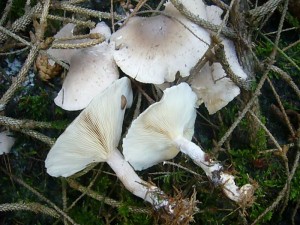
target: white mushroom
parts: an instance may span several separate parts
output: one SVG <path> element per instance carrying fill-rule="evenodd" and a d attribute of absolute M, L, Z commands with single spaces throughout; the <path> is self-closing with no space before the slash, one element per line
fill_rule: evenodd
<path fill-rule="evenodd" d="M 194 125 L 196 114 L 195 106 L 197 99 L 196 95 L 186 83 L 182 83 L 165 90 L 164 95 L 160 102 L 154 103 L 134 120 L 126 136 L 123 140 L 123 153 L 127 161 L 137 170 L 145 169 L 160 162 L 173 158 L 180 151 L 186 154 L 199 166 L 203 169 L 208 177 L 212 180 L 215 185 L 220 185 L 228 197 L 234 201 L 239 202 L 243 201 L 251 195 L 252 196 L 253 187 L 248 184 L 240 188 L 235 185 L 233 176 L 223 172 L 223 168 L 219 163 L 212 161 L 202 149 L 191 141 L 194 129 Z"/>
<path fill-rule="evenodd" d="M 220 63 L 214 63 L 209 66 L 207 62 L 196 77 L 195 75 L 191 81 L 191 85 L 193 89 L 197 94 L 200 103 L 203 102 L 208 110 L 209 114 L 213 114 L 224 107 L 238 95 L 240 94 L 240 88 L 233 83 L 230 78 L 226 77 L 226 74 L 222 67 Z M 247 75 L 239 63 L 236 53 L 234 45 L 232 41 L 221 36 L 222 43 L 224 47 L 225 56 L 228 62 L 231 69 L 235 75 L 242 79 L 246 79 Z M 220 25 L 222 21 L 221 19 L 222 9 L 216 6 L 206 6 L 208 20 L 214 24 Z"/>
<path fill-rule="evenodd" d="M 108 39 L 109 41 L 111 35 L 111 31 L 110 29 L 105 22 L 100 22 L 98 23 L 97 23 L 95 28 L 91 29 L 90 33 L 101 33 L 101 36 L 102 34 L 105 38 L 105 41 L 108 42 Z"/>
<path fill-rule="evenodd" d="M 219 63 L 215 63 L 210 67 L 207 62 L 196 77 L 195 75 L 191 81 L 191 85 L 198 97 L 198 105 L 204 103 L 209 113 L 209 114 L 213 114 L 218 111 L 224 107 L 237 96 L 240 92 L 240 90 L 229 78 L 225 77 L 225 73 L 222 67 Z"/>
<path fill-rule="evenodd" d="M 0 134 L 0 155 L 2 155 L 4 153 L 9 153 L 15 141 L 15 138 L 12 137 L 12 133 L 8 131 L 2 131 Z"/>
<path fill-rule="evenodd" d="M 86 107 L 93 98 L 95 96 L 102 91 L 107 87 L 115 80 L 119 78 L 119 74 L 118 69 L 113 59 L 111 49 L 109 45 L 106 42 L 96 46 L 82 50 L 72 57 L 69 70 L 67 76 L 64 81 L 62 87 L 57 96 L 54 100 L 55 104 L 66 110 L 80 110 Z"/>
<path fill-rule="evenodd" d="M 158 15 L 151 17 L 133 17 L 120 29 L 111 36 L 111 42 L 115 43 L 116 49 L 114 53 L 114 59 L 123 72 L 135 79 L 141 82 L 147 83 L 160 84 L 166 81 L 170 82 L 174 81 L 176 73 L 179 72 L 182 77 L 186 77 L 190 74 L 190 70 L 202 56 L 206 51 L 210 42 L 209 33 L 204 29 L 193 23 L 180 14 L 171 3 L 167 3 L 164 12 L 175 18 L 173 19 L 164 15 Z"/>
<path fill-rule="evenodd" d="M 237 57 L 236 50 L 233 41 L 222 36 L 221 35 L 222 44 L 224 45 L 224 49 L 225 55 L 230 67 L 235 74 L 242 79 L 246 79 L 248 77 L 242 67 L 239 63 L 239 61 Z M 223 10 L 215 5 L 211 5 L 206 7 L 208 17 L 208 21 L 216 25 L 221 25 L 222 21 L 221 16 L 223 12 Z M 224 75 L 225 77 L 225 72 Z"/>
<path fill-rule="evenodd" d="M 102 91 L 107 87 L 115 80 L 119 78 L 119 72 L 112 55 L 112 46 L 105 42 L 101 43 L 101 44 L 91 47 L 79 50 L 76 54 L 72 55 L 70 62 L 70 68 L 66 77 L 63 83 L 62 88 L 54 100 L 55 104 L 66 110 L 80 110 L 86 107 L 93 98 L 96 95 Z M 96 32 L 103 34 L 108 38 L 110 35 L 109 27 L 104 23 L 99 23 L 91 33 Z"/>
<path fill-rule="evenodd" d="M 47 169 L 47 173 L 56 177 L 61 176 L 66 177 L 70 176 L 86 167 L 90 164 L 96 162 L 107 162 L 127 189 L 135 195 L 147 201 L 157 208 L 164 207 L 168 208 L 171 204 L 166 195 L 155 186 L 144 181 L 137 175 L 133 169 L 123 157 L 117 148 L 121 135 L 123 121 L 125 109 L 131 106 L 132 102 L 132 92 L 129 78 L 125 77 L 116 81 L 103 92 L 96 96 L 92 101 L 68 127 L 55 143 L 48 154 L 45 164 Z"/>
<path fill-rule="evenodd" d="M 182 0 L 177 2 L 182 5 L 186 8 L 187 12 L 188 11 L 195 16 L 201 19 L 206 20 L 207 20 L 208 14 L 207 16 L 206 5 L 203 1 L 204 0 L 190 0 L 188 1 Z M 170 15 L 175 16 L 175 14 L 180 15 L 181 13 L 175 8 L 171 2 L 171 1 L 168 0 L 165 4 L 166 7 L 165 12 L 168 12 Z M 194 26 L 195 24 L 191 22 L 189 23 L 185 23 L 190 20 L 187 19 L 182 21 L 186 24 L 184 25 L 190 26 L 190 25 Z"/>
<path fill-rule="evenodd" d="M 66 63 L 70 64 L 70 63 L 72 56 L 76 54 L 82 50 L 80 49 L 57 49 L 49 48 L 46 52 L 55 58 L 55 59 L 66 62 Z M 70 38 L 74 37 L 73 32 L 76 25 L 72 23 L 67 23 L 55 36 L 54 34 L 54 38 L 58 39 L 63 38 Z M 90 33 L 100 33 L 105 36 L 105 37 L 107 41 L 110 36 L 110 32 L 109 27 L 103 22 L 101 22 L 97 24 L 95 28 L 90 31 Z M 87 41 L 87 39 L 76 39 L 72 40 L 67 40 L 61 42 L 63 43 L 70 44 L 83 43 Z M 49 59 L 49 63 L 53 66 L 55 62 L 53 60 Z"/>
<path fill-rule="evenodd" d="M 54 57 L 55 59 L 63 61 L 67 63 L 70 63 L 71 56 L 77 52 L 79 50 L 77 49 L 57 49 L 49 48 L 47 51 L 47 53 Z M 71 23 L 67 23 L 55 36 L 54 34 L 54 38 L 68 38 L 73 37 L 73 29 L 74 29 L 76 25 Z M 54 65 L 55 62 L 52 60 L 50 59 L 48 60 L 51 65 Z"/>
<path fill-rule="evenodd" d="M 179 149 L 174 144 L 174 139 L 181 135 L 188 140 L 191 140 L 194 132 L 194 124 L 196 116 L 195 106 L 196 96 L 191 90 L 189 86 L 185 83 L 181 83 L 180 85 L 171 87 L 166 89 L 160 102 L 150 105 L 137 119 L 133 121 L 126 136 L 123 140 L 123 153 L 127 161 L 137 170 L 142 170 L 152 166 L 160 162 L 174 158 L 179 153 Z"/>

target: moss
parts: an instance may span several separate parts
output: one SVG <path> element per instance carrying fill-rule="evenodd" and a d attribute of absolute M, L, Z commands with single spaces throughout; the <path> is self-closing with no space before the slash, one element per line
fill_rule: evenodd
<path fill-rule="evenodd" d="M 284 165 L 281 158 L 276 154 L 264 152 L 269 148 L 264 130 L 261 127 L 255 135 L 255 141 L 250 144 L 243 143 L 243 136 L 249 128 L 250 123 L 243 119 L 239 126 L 231 136 L 231 149 L 220 153 L 218 159 L 224 164 L 224 168 L 235 175 L 238 186 L 248 183 L 253 179 L 258 185 L 255 195 L 256 199 L 252 207 L 246 209 L 245 216 L 251 223 L 265 210 L 270 206 L 285 184 L 287 178 Z M 195 224 L 229 224 L 233 225 L 242 223 L 238 205 L 228 199 L 223 193 L 220 187 L 214 187 L 201 169 L 181 154 L 173 161 L 199 174 L 195 175 L 174 166 L 166 165 L 159 165 L 138 174 L 146 180 L 149 178 L 170 196 L 174 196 L 179 192 L 184 196 L 190 196 L 196 189 L 197 195 L 199 212 L 194 216 Z M 91 189 L 96 192 L 108 198 L 112 198 L 122 203 L 120 208 L 113 207 L 84 195 L 68 213 L 78 224 L 137 224 L 146 225 L 155 223 L 153 216 L 131 212 L 128 207 L 133 206 L 143 208 L 150 205 L 129 193 L 112 173 L 108 166 L 104 164 L 99 175 Z M 16 133 L 17 141 L 10 155 L 0 157 L 0 162 L 3 167 L 23 180 L 29 185 L 37 190 L 62 209 L 61 183 L 60 179 L 50 177 L 46 174 L 44 161 L 49 150 L 49 146 L 24 135 Z M 66 112 L 53 104 L 53 96 L 61 84 L 55 84 L 55 88 L 39 83 L 35 81 L 35 87 L 23 88 L 16 94 L 5 114 L 22 120 L 23 118 L 51 122 L 57 130 L 45 131 L 56 138 L 78 113 Z M 219 112 L 222 119 L 222 125 L 216 115 L 206 117 L 217 125 L 212 128 L 205 121 L 205 127 L 197 120 L 201 135 L 196 132 L 205 149 L 212 148 L 214 140 L 218 141 L 222 137 L 238 116 L 241 109 L 237 101 L 233 101 Z M 0 192 L 1 198 L 0 203 L 11 202 L 43 202 L 28 190 L 14 182 L 0 171 L 0 178 L 1 188 Z M 24 212 L 6 213 L 6 219 L 4 224 L 16 224 L 20 223 L 29 224 L 54 224 L 56 219 L 38 214 Z M 284 105 L 288 109 L 299 110 L 298 100 L 290 89 L 283 89 L 283 82 L 278 74 L 270 73 L 270 77 L 278 89 Z M 273 48 L 273 44 L 260 36 L 254 41 L 256 45 L 255 52 L 260 60 L 266 60 Z M 278 54 L 276 58 L 276 65 L 290 74 L 298 85 L 300 80 L 299 71 L 283 56 Z M 298 168 L 292 181 L 289 199 L 289 205 L 295 204 L 300 197 L 300 169 Z M 9 18 L 12 22 L 17 18 L 24 14 L 24 0 L 15 0 Z M 281 219 L 278 216 L 279 206 L 264 217 L 260 224 L 278 224 Z M 295 45 L 284 52 L 296 63 L 300 65 L 300 45 Z M 77 179 L 80 184 L 88 186 L 94 177 L 99 166 Z M 79 197 L 82 193 L 67 187 L 68 206 Z M 46 36 L 50 36 L 61 26 L 62 22 L 49 22 Z M 268 110 L 264 110 L 260 120 L 268 126 L 270 122 Z M 280 49 L 287 46 L 292 42 L 286 38 L 282 38 L 279 43 Z M 8 84 L 1 82 L 0 87 L 0 93 L 3 94 L 8 89 Z M 288 23 L 297 27 L 300 23 L 293 18 L 288 17 Z M 63 15 L 62 10 L 53 10 L 50 14 Z M 152 97 L 150 85 L 143 89 Z M 271 97 L 264 93 L 258 97 L 263 100 Z M 130 115 L 125 122 L 126 126 L 131 124 Z M 294 159 L 292 153 L 289 157 L 290 166 Z M 255 90 L 257 83 L 253 81 L 251 90 Z M 15 55 L 10 55 L 8 59 L 14 61 Z M 147 101 L 143 101 L 143 108 L 148 106 Z M 257 73 L 256 77 L 258 81 L 261 75 Z M 289 141 L 283 138 L 282 143 L 286 143 Z M 0 6 L 5 7 L 4 2 L 0 2 Z M 151 5 L 158 5 L 153 0 Z M 274 36 L 267 36 L 273 40 Z M 109 6 L 109 2 L 104 3 Z"/>

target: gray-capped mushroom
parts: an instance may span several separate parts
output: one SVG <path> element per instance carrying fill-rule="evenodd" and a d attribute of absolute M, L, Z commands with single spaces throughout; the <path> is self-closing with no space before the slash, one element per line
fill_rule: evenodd
<path fill-rule="evenodd" d="M 113 58 L 112 51 L 112 45 L 109 45 L 106 41 L 92 47 L 81 49 L 77 49 L 75 55 L 73 51 L 68 60 L 70 67 L 67 75 L 63 83 L 62 87 L 54 101 L 56 105 L 66 110 L 80 110 L 86 107 L 93 98 L 95 96 L 107 87 L 115 80 L 119 79 L 119 72 L 116 64 Z M 100 22 L 90 33 L 100 32 L 107 40 L 110 36 L 110 29 L 104 22 Z M 70 51 L 62 48 L 62 53 Z"/>
<path fill-rule="evenodd" d="M 85 49 L 82 50 L 73 56 L 70 63 L 70 68 L 66 77 L 63 83 L 62 87 L 54 101 L 56 105 L 66 110 L 80 110 L 86 107 L 95 96 L 109 86 L 111 83 L 119 78 L 119 72 L 117 67 L 113 59 L 111 49 L 108 43 L 105 42 L 100 45 Z"/>
<path fill-rule="evenodd" d="M 87 39 L 71 39 L 69 38 L 74 38 L 73 32 L 76 26 L 76 25 L 72 23 L 68 23 L 59 30 L 55 36 L 54 34 L 54 38 L 59 39 L 66 39 L 62 41 L 60 41 L 60 43 L 71 44 L 83 43 L 87 41 Z M 66 62 L 66 63 L 70 64 L 70 63 L 72 56 L 76 54 L 82 50 L 80 49 L 57 49 L 49 48 L 46 52 L 55 58 L 55 59 Z M 111 34 L 110 29 L 104 22 L 101 22 L 97 24 L 95 28 L 91 29 L 90 33 L 100 33 L 105 37 L 106 41 L 108 40 Z M 54 61 L 53 60 L 49 60 L 50 65 L 54 65 Z"/>
<path fill-rule="evenodd" d="M 165 9 L 163 12 L 173 17 L 173 18 L 163 15 L 158 15 L 150 17 L 133 17 L 120 29 L 112 35 L 110 41 L 115 44 L 114 58 L 117 64 L 124 73 L 137 80 L 144 83 L 161 84 L 166 81 L 170 82 L 174 81 L 176 73 L 180 72 L 180 76 L 184 77 L 189 76 L 191 69 L 203 55 L 206 51 L 210 42 L 209 33 L 204 29 L 193 23 L 186 18 L 169 2 L 165 4 Z"/>

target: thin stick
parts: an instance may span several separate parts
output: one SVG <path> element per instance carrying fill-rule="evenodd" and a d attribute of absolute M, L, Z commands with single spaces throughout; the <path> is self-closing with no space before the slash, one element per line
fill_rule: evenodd
<path fill-rule="evenodd" d="M 36 131 L 27 129 L 22 129 L 19 131 L 27 135 L 37 139 L 47 144 L 51 147 L 55 143 L 55 139 L 50 138 L 47 136 Z"/>
<path fill-rule="evenodd" d="M 77 225 L 72 218 L 71 218 L 64 212 L 55 204 L 51 201 L 45 197 L 40 193 L 36 190 L 24 182 L 24 181 L 13 175 L 8 173 L 6 170 L 1 167 L 0 167 L 3 172 L 9 177 L 13 179 L 13 180 L 21 185 L 37 196 L 42 200 L 44 201 L 52 207 L 60 214 L 70 222 L 71 224 L 76 225 Z"/>
<path fill-rule="evenodd" d="M 244 117 L 246 113 L 250 110 L 251 106 L 255 103 L 257 97 L 260 93 L 260 91 L 268 75 L 269 69 L 267 69 L 263 75 L 259 83 L 258 84 L 253 96 L 242 111 L 234 122 L 231 126 L 226 132 L 217 144 L 216 148 L 219 149 L 224 144 L 227 139 L 232 133 L 234 130 Z"/>
<path fill-rule="evenodd" d="M 42 5 L 39 1 L 37 4 L 21 17 L 14 22 L 11 27 L 10 31 L 14 33 L 16 33 L 20 31 L 25 30 L 27 26 L 28 25 L 32 22 L 32 18 L 35 13 L 40 13 L 42 10 Z M 9 36 L 4 33 L 1 33 L 0 31 L 0 43 L 4 42 Z"/>
<path fill-rule="evenodd" d="M 32 44 L 24 39 L 17 35 L 11 31 L 7 29 L 2 26 L 0 26 L 0 31 L 11 37 L 20 42 L 28 46 L 32 46 Z"/>
<path fill-rule="evenodd" d="M 184 170 L 198 177 L 201 177 L 199 174 L 187 168 L 176 163 L 175 163 L 168 161 L 163 161 L 163 165 L 166 165 L 167 164 L 175 166 Z"/>
<path fill-rule="evenodd" d="M 140 83 L 139 83 L 133 79 L 130 80 L 135 84 L 135 85 L 138 89 L 141 94 L 146 98 L 149 103 L 150 104 L 156 103 L 155 102 L 143 89 L 142 87 L 141 89 Z"/>
<path fill-rule="evenodd" d="M 102 12 L 94 10 L 84 8 L 70 4 L 66 2 L 57 2 L 57 1 L 50 6 L 50 7 L 55 9 L 60 9 L 81 14 L 87 15 L 101 19 L 109 19 L 111 18 L 111 14 L 110 13 Z M 118 20 L 124 19 L 124 16 L 116 14 L 114 14 L 115 19 Z"/>
<path fill-rule="evenodd" d="M 299 198 L 296 203 L 296 205 L 292 212 L 291 219 L 292 225 L 295 225 L 295 217 L 297 213 L 300 206 L 300 198 Z"/>
<path fill-rule="evenodd" d="M 230 10 L 231 10 L 233 5 L 235 2 L 235 0 L 232 0 L 230 3 L 230 4 L 227 10 L 226 9 L 226 13 L 222 21 L 222 23 L 221 23 L 219 28 L 217 32 L 217 37 L 219 37 L 222 30 L 226 25 L 227 21 L 229 17 Z"/>
<path fill-rule="evenodd" d="M 292 168 L 292 169 L 288 178 L 288 180 L 281 191 L 279 193 L 277 197 L 273 203 L 268 207 L 264 210 L 264 212 L 259 215 L 251 225 L 255 225 L 256 224 L 269 212 L 276 208 L 280 202 L 284 197 L 288 188 L 288 183 L 290 183 L 290 182 L 294 176 L 295 172 L 299 165 L 300 153 L 299 143 L 297 147 L 297 152 L 295 158 Z"/>
<path fill-rule="evenodd" d="M 53 209 L 43 205 L 39 203 L 31 202 L 29 203 L 8 203 L 0 204 L 0 212 L 18 211 L 23 210 L 28 211 L 32 211 L 35 213 L 42 213 L 51 216 L 55 218 L 59 218 L 59 214 L 54 210 Z"/>
<path fill-rule="evenodd" d="M 229 6 L 227 4 L 220 0 L 212 0 L 212 2 L 213 2 L 222 9 L 224 10 L 228 10 L 229 8 Z"/>
<path fill-rule="evenodd" d="M 275 45 L 269 38 L 268 38 L 260 32 L 259 32 L 265 40 L 266 40 L 273 45 L 274 45 L 274 46 L 279 53 L 285 58 L 299 71 L 300 71 L 300 68 L 294 60 L 292 59 L 283 51 L 277 46 L 276 48 Z"/>
<path fill-rule="evenodd" d="M 39 25 L 38 28 L 40 29 L 37 29 L 35 35 L 36 37 L 39 41 L 43 41 L 44 40 L 44 36 L 47 25 L 47 17 L 49 9 L 50 4 L 50 0 L 44 0 L 43 4 L 43 8 L 41 16 Z"/>
<path fill-rule="evenodd" d="M 84 193 L 90 197 L 102 202 L 102 201 L 106 204 L 110 205 L 110 206 L 118 208 L 122 206 L 122 203 L 115 200 L 99 194 L 94 191 L 90 190 L 90 189 L 83 186 L 79 184 L 79 183 L 72 179 L 67 179 L 68 184 L 74 189 L 83 193 Z M 141 208 L 130 206 L 129 205 L 128 210 L 131 212 L 147 214 L 151 214 L 151 210 L 147 208 Z"/>
<path fill-rule="evenodd" d="M 280 75 L 280 76 L 284 81 L 288 83 L 288 84 L 296 93 L 299 99 L 300 99 L 300 91 L 297 85 L 293 80 L 290 75 L 278 67 L 273 65 L 271 66 L 270 67 L 271 71 L 275 72 Z"/>
<path fill-rule="evenodd" d="M 113 4 L 114 4 L 113 0 L 110 0 L 110 7 L 111 19 L 112 29 L 112 33 L 116 32 L 115 31 L 115 26 L 114 19 L 115 21 L 114 16 L 114 8 Z"/>
<path fill-rule="evenodd" d="M 9 117 L 4 116 L 0 116 L 0 125 L 5 126 L 7 126 L 13 129 L 20 129 L 25 128 L 29 129 L 40 128 L 55 128 L 55 127 L 52 123 L 46 122 L 41 122 L 33 120 L 28 120 L 26 119 L 22 120 L 16 119 Z"/>
<path fill-rule="evenodd" d="M 9 13 L 12 6 L 12 2 L 13 2 L 12 0 L 8 0 L 4 9 L 2 13 L 2 16 L 0 20 L 0 26 L 2 26 L 7 18 L 8 14 Z"/>
<path fill-rule="evenodd" d="M 0 111 L 2 111 L 5 109 L 6 105 L 10 99 L 11 99 L 15 92 L 21 85 L 24 81 L 26 77 L 27 73 L 31 67 L 38 53 L 39 48 L 38 45 L 40 45 L 36 43 L 31 49 L 29 54 L 26 60 L 17 76 L 17 77 L 13 82 L 12 84 L 2 97 L 0 100 Z"/>
<path fill-rule="evenodd" d="M 275 138 L 267 128 L 261 121 L 253 112 L 252 110 L 247 111 L 250 113 L 253 118 L 255 118 L 255 119 L 264 130 L 273 142 L 279 151 L 283 152 L 281 147 Z"/>
<path fill-rule="evenodd" d="M 87 21 L 82 21 L 77 19 L 71 18 L 62 17 L 55 15 L 47 15 L 47 19 L 55 20 L 60 21 L 67 23 L 72 23 L 83 26 L 91 28 L 94 28 L 96 24 L 94 24 L 96 23 L 89 20 Z M 36 14 L 37 17 L 41 17 L 41 14 Z"/>
<path fill-rule="evenodd" d="M 82 43 L 53 43 L 53 46 L 52 44 L 51 48 L 56 49 L 75 49 L 91 47 L 97 45 L 101 43 L 106 39 L 101 35 L 101 37 L 100 38 L 89 41 Z"/>
<path fill-rule="evenodd" d="M 287 115 L 283 105 L 280 99 L 280 97 L 276 91 L 274 86 L 273 86 L 272 82 L 268 77 L 267 80 L 276 99 L 282 114 L 283 114 L 283 117 L 289 130 L 293 137 L 295 136 L 295 132 L 293 128 Z"/>
<path fill-rule="evenodd" d="M 21 49 L 13 51 L 2 53 L 4 52 L 0 53 L 0 56 L 7 56 L 17 54 L 21 54 L 21 53 L 26 51 L 30 48 L 29 47 L 30 46 L 25 47 Z"/>
<path fill-rule="evenodd" d="M 282 51 L 286 51 L 290 48 L 291 48 L 300 43 L 300 39 L 298 40 L 293 43 L 282 49 Z M 295 29 L 299 29 L 297 28 L 295 27 Z"/>

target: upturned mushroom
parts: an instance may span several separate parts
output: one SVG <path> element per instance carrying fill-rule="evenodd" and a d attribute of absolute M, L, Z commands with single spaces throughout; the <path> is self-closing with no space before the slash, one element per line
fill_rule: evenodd
<path fill-rule="evenodd" d="M 133 17 L 120 29 L 111 36 L 110 41 L 115 44 L 114 58 L 117 64 L 124 73 L 138 81 L 145 83 L 160 84 L 166 81 L 169 82 L 174 81 L 177 72 L 183 77 L 189 76 L 191 69 L 203 55 L 208 48 L 210 41 L 209 33 L 204 29 L 193 23 L 182 15 L 170 2 L 166 2 L 164 13 L 170 15 L 171 17 L 164 15 L 158 15 L 150 17 Z"/>
<path fill-rule="evenodd" d="M 3 131 L 1 132 L 0 133 L 0 155 L 4 154 L 5 153 L 9 153 L 15 141 L 15 138 L 12 137 L 12 133 L 8 131 Z"/>
<path fill-rule="evenodd" d="M 124 158 L 117 148 L 121 135 L 125 109 L 131 106 L 132 102 L 132 91 L 129 79 L 125 77 L 116 81 L 103 92 L 97 95 L 92 101 L 66 129 L 60 136 L 55 143 L 48 154 L 45 163 L 47 169 L 47 173 L 55 177 L 68 177 L 85 168 L 91 163 L 102 162 L 107 162 L 120 180 L 129 191 L 135 195 L 145 200 L 153 205 L 157 209 L 164 207 L 168 213 L 172 214 L 174 205 L 167 196 L 159 188 L 154 185 L 142 180 Z"/>
<path fill-rule="evenodd" d="M 142 170 L 165 160 L 171 159 L 177 155 L 180 151 L 190 157 L 196 164 L 202 168 L 215 185 L 221 186 L 225 194 L 232 200 L 236 202 L 243 202 L 247 199 L 251 198 L 253 191 L 252 185 L 247 184 L 240 188 L 234 183 L 234 176 L 224 172 L 221 164 L 210 159 L 206 153 L 198 146 L 191 141 L 194 130 L 194 124 L 196 116 L 196 106 L 197 96 L 185 82 L 165 90 L 162 99 L 158 102 L 151 105 L 133 121 L 126 136 L 123 140 L 123 153 L 127 161 L 137 170 Z"/>

